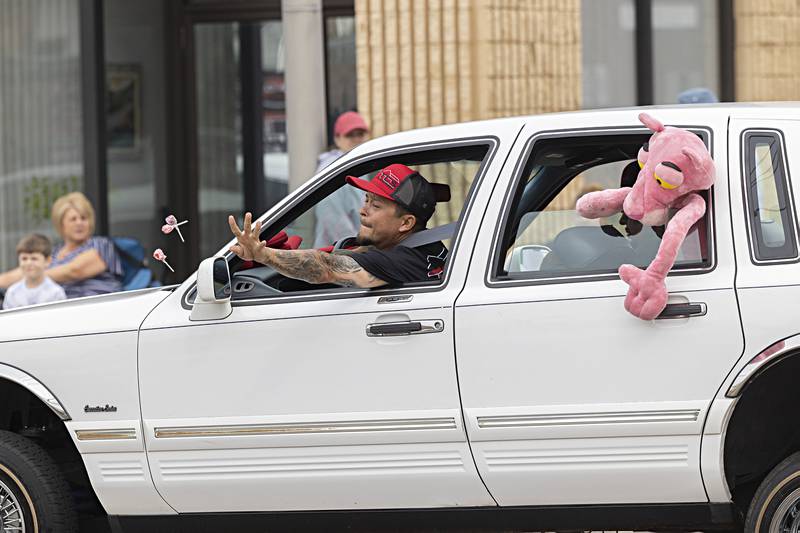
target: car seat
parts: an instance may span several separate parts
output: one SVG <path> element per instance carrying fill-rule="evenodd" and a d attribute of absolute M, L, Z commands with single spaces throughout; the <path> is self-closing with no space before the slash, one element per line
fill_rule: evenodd
<path fill-rule="evenodd" d="M 563 270 L 568 271 L 582 271 L 615 270 L 622 264 L 635 262 L 636 253 L 626 239 L 611 236 L 603 232 L 599 227 L 585 226 L 577 226 L 562 230 L 553 240 L 551 253 L 544 257 L 541 267 L 543 271 Z"/>

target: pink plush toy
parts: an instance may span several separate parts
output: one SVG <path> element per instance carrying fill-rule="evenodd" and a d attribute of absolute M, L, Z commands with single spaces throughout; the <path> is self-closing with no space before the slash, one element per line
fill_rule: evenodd
<path fill-rule="evenodd" d="M 715 180 L 714 162 L 700 138 L 692 132 L 673 127 L 666 127 L 648 114 L 641 113 L 638 119 L 654 133 L 639 151 L 638 161 L 641 168 L 634 186 L 589 193 L 581 197 L 575 208 L 581 216 L 592 219 L 609 216 L 621 211 L 630 218 L 649 226 L 667 225 L 657 255 L 645 271 L 627 263 L 619 267 L 620 278 L 630 286 L 623 306 L 632 314 L 644 320 L 655 319 L 666 306 L 668 295 L 664 281 L 675 260 L 679 249 L 691 228 L 705 213 L 706 205 L 702 197 L 694 192 L 709 189 Z M 678 210 L 667 224 L 670 209 Z"/>

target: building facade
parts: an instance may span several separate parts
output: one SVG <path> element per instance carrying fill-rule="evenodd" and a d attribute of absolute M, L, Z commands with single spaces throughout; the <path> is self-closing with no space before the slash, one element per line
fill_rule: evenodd
<path fill-rule="evenodd" d="M 705 86 L 722 100 L 797 100 L 800 10 L 787 0 L 385 0 L 0 0 L 0 271 L 14 267 L 16 240 L 32 230 L 57 238 L 48 220 L 53 199 L 70 190 L 84 190 L 96 206 L 98 234 L 137 237 L 147 249 L 164 248 L 178 272 L 173 276 L 153 266 L 165 283 L 180 280 L 229 239 L 226 214 L 265 210 L 313 173 L 317 154 L 328 144 L 332 122 L 340 112 L 357 108 L 368 120 L 375 135 L 439 124 L 514 115 L 589 108 L 676 102 L 682 90 Z M 159 231 L 168 213 L 187 220 L 185 245 Z"/>

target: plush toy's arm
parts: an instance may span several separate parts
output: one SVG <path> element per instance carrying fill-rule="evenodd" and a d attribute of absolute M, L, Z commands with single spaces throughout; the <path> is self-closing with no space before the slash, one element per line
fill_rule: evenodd
<path fill-rule="evenodd" d="M 622 211 L 623 204 L 625 199 L 632 190 L 629 186 L 617 189 L 610 189 L 588 193 L 581 197 L 576 204 L 576 210 L 583 218 L 594 219 L 609 216 Z"/>
<path fill-rule="evenodd" d="M 692 226 L 704 215 L 706 207 L 705 201 L 699 195 L 692 193 L 681 199 L 680 203 L 674 206 L 679 209 L 667 225 L 657 255 L 646 270 L 661 278 L 665 278 L 674 264 L 679 249 Z"/>
<path fill-rule="evenodd" d="M 645 271 L 628 264 L 620 266 L 619 271 L 622 280 L 630 286 L 624 304 L 626 310 L 644 320 L 651 320 L 657 317 L 666 306 L 668 295 L 665 284 L 665 279 L 677 256 L 679 249 L 693 224 L 703 216 L 706 207 L 705 202 L 699 195 L 691 193 L 674 205 L 679 209 L 667 225 L 656 257 Z"/>

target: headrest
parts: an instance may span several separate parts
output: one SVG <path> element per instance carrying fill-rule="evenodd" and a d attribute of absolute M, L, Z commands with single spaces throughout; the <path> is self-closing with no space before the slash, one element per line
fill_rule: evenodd
<path fill-rule="evenodd" d="M 451 191 L 449 185 L 437 183 L 431 183 L 434 192 L 435 198 L 437 203 L 448 202 L 451 198 Z"/>

